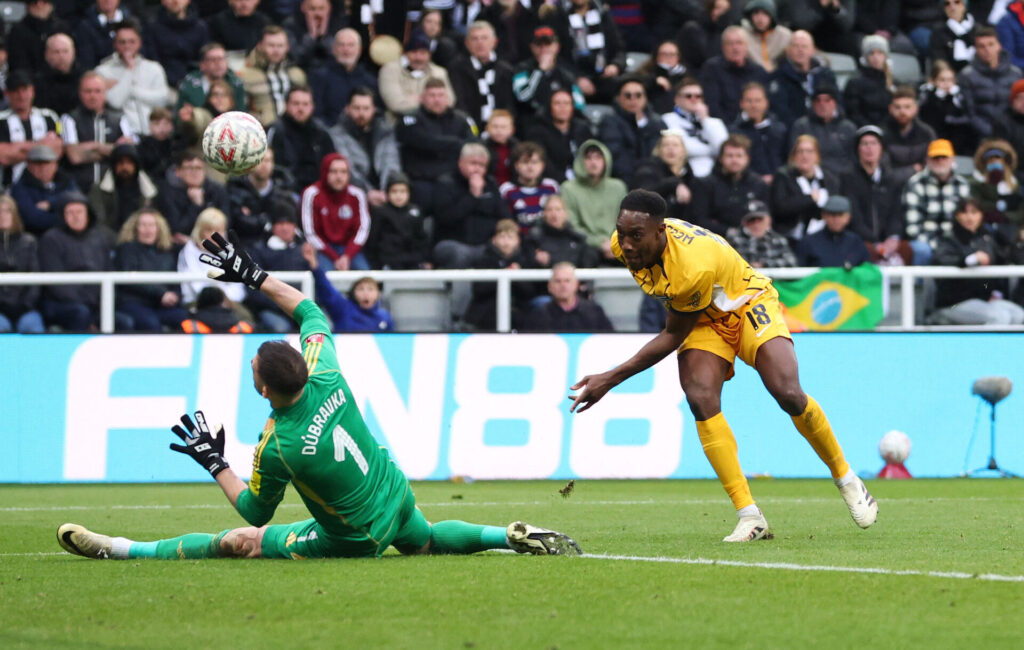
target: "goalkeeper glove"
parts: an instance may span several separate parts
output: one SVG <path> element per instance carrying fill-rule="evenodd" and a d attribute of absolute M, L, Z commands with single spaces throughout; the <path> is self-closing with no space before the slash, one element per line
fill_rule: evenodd
<path fill-rule="evenodd" d="M 219 472 L 229 467 L 228 462 L 223 458 L 225 441 L 224 429 L 222 425 L 218 428 L 216 438 L 210 433 L 203 411 L 195 411 L 195 425 L 187 414 L 180 417 L 185 429 L 178 425 L 172 426 L 172 430 L 186 445 L 170 444 L 170 449 L 177 452 L 187 454 L 206 469 L 215 478 Z"/>
<path fill-rule="evenodd" d="M 206 239 L 202 242 L 203 246 L 210 253 L 203 253 L 199 256 L 201 261 L 216 268 L 207 273 L 210 278 L 226 282 L 240 282 L 257 292 L 267 276 L 266 272 L 252 260 L 249 254 L 242 246 L 235 232 L 231 230 L 228 234 L 230 241 L 225 240 L 221 233 L 214 232 L 210 239 Z"/>

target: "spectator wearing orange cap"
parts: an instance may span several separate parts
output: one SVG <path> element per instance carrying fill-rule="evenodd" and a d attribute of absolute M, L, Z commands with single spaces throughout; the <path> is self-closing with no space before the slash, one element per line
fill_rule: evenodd
<path fill-rule="evenodd" d="M 914 265 L 926 265 L 932 260 L 933 248 L 938 238 L 949 235 L 952 231 L 954 211 L 958 202 L 970 195 L 969 179 L 954 173 L 954 148 L 948 140 L 938 138 L 929 144 L 925 169 L 912 176 L 905 187 L 902 200 L 905 217 L 905 238 L 910 241 Z"/>

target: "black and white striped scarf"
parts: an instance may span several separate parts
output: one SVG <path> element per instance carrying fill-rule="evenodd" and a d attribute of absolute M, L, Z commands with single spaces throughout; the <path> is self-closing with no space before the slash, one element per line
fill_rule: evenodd
<path fill-rule="evenodd" d="M 469 57 L 476 76 L 478 91 L 482 100 L 479 118 L 484 122 L 488 120 L 495 108 L 495 95 L 494 95 L 496 54 L 492 52 L 489 60 L 481 62 L 474 56 Z"/>
<path fill-rule="evenodd" d="M 583 15 L 573 12 L 568 15 L 571 36 L 574 41 L 577 58 L 593 58 L 595 71 L 599 73 L 603 70 L 606 64 L 606 57 L 604 52 L 606 44 L 602 28 L 601 13 L 595 8 L 591 8 Z"/>
<path fill-rule="evenodd" d="M 266 74 L 272 99 L 273 99 L 277 115 L 283 115 L 285 112 L 286 97 L 291 86 L 291 82 L 287 72 L 286 61 L 275 65 L 267 65 Z"/>

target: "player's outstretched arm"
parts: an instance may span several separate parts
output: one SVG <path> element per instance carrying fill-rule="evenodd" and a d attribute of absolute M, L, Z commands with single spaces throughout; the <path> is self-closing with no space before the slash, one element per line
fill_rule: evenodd
<path fill-rule="evenodd" d="M 219 233 L 213 233 L 210 239 L 203 240 L 203 247 L 210 252 L 201 254 L 200 260 L 215 268 L 208 272 L 209 277 L 226 282 L 237 282 L 242 283 L 252 290 L 262 291 L 283 311 L 291 317 L 298 304 L 307 297 L 301 292 L 287 284 L 269 276 L 259 265 L 254 262 L 249 254 L 242 246 L 235 232 L 231 230 L 228 234 L 228 241 Z"/>
<path fill-rule="evenodd" d="M 574 391 L 581 391 L 576 395 L 569 396 L 573 401 L 570 412 L 583 412 L 595 404 L 612 388 L 632 376 L 654 365 L 680 346 L 694 327 L 701 312 L 681 313 L 669 310 L 665 328 L 645 345 L 630 359 L 609 371 L 594 375 L 587 375 L 570 388 Z"/>
<path fill-rule="evenodd" d="M 210 473 L 218 483 L 233 506 L 236 505 L 239 495 L 247 486 L 230 468 L 224 457 L 225 434 L 223 425 L 219 425 L 215 432 L 211 432 L 203 411 L 195 411 L 194 420 L 187 414 L 180 417 L 181 425 L 174 425 L 171 430 L 184 444 L 171 444 L 170 448 L 174 451 L 188 455 Z"/>

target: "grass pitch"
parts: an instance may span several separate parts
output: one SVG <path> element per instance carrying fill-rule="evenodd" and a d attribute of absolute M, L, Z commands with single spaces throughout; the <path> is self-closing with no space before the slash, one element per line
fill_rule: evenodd
<path fill-rule="evenodd" d="M 1020 648 L 1020 623 L 1024 614 L 1024 480 L 922 480 L 868 483 L 881 508 L 878 524 L 865 532 L 855 527 L 831 482 L 756 480 L 752 489 L 777 535 L 774 541 L 729 545 L 720 542 L 736 521 L 717 481 L 577 482 L 573 494 L 563 499 L 555 482 L 419 483 L 415 486 L 421 508 L 430 520 L 454 519 L 502 525 L 517 519 L 570 532 L 592 558 L 538 557 L 492 552 L 466 557 L 386 557 L 376 560 L 256 561 L 90 561 L 62 553 L 54 535 L 58 525 L 71 520 L 100 532 L 145 540 L 218 530 L 243 524 L 214 485 L 48 486 L 0 486 L 0 648 L 350 647 L 355 648 L 866 648 Z M 305 519 L 305 510 L 291 491 L 274 523 Z"/>

